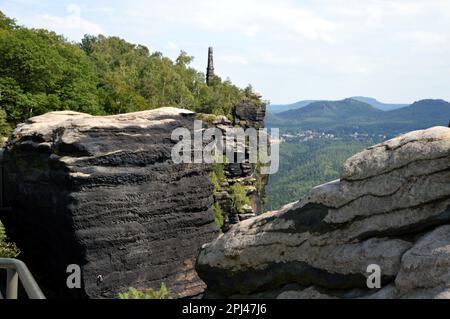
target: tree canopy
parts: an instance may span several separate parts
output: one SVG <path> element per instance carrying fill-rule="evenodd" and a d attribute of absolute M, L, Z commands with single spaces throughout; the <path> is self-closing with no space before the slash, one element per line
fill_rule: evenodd
<path fill-rule="evenodd" d="M 229 115 L 237 103 L 246 98 L 253 98 L 248 89 L 240 89 L 228 80 L 224 81 L 217 76 L 210 87 L 206 85 L 204 74 L 190 67 L 193 57 L 182 51 L 175 61 L 163 56 L 160 52 L 152 52 L 145 46 L 132 44 L 117 37 L 111 37 L 86 35 L 80 43 L 69 42 L 64 37 L 53 32 L 41 29 L 30 29 L 17 25 L 14 19 L 8 18 L 0 11 L 0 131 L 3 135 L 8 126 L 13 126 L 29 117 L 57 110 L 70 110 L 95 114 L 115 114 L 152 109 L 164 106 L 171 106 L 189 109 L 197 112 L 221 115 Z"/>

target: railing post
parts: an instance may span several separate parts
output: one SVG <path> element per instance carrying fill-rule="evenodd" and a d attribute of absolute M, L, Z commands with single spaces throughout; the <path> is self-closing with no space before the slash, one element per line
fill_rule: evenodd
<path fill-rule="evenodd" d="M 18 282 L 19 276 L 16 270 L 14 269 L 7 269 L 7 273 L 6 294 L 6 299 L 17 299 L 18 297 Z"/>
<path fill-rule="evenodd" d="M 27 295 L 31 299 L 45 299 L 45 297 L 26 265 L 20 260 L 4 258 L 0 258 L 0 269 L 7 269 L 6 294 L 6 299 L 18 299 L 18 287 L 19 279 Z"/>

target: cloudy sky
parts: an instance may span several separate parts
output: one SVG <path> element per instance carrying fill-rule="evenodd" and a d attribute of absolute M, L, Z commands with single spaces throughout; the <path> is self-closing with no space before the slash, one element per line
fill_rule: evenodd
<path fill-rule="evenodd" d="M 274 104 L 294 102 L 303 99 L 339 99 L 350 96 L 361 95 L 375 97 L 386 102 L 408 103 L 425 98 L 442 98 L 450 101 L 450 0 L 163 0 L 126 0 L 89 0 L 56 1 L 40 0 L 0 0 L 0 9 L 6 14 L 17 19 L 19 24 L 31 27 L 44 27 L 65 35 L 70 40 L 79 41 L 84 34 L 94 34 L 117 35 L 131 42 L 147 45 L 153 52 L 157 50 L 172 58 L 176 57 L 181 49 L 196 57 L 194 66 L 203 71 L 206 66 L 207 46 L 215 46 L 216 71 L 223 78 L 229 78 L 240 86 L 250 83 L 269 100 Z"/>

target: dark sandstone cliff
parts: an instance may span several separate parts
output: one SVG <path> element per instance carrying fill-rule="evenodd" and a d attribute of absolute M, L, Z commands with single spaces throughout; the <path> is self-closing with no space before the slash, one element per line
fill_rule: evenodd
<path fill-rule="evenodd" d="M 212 207 L 216 199 L 213 185 L 210 180 L 211 164 L 174 164 L 171 158 L 171 151 L 176 142 L 170 138 L 174 129 L 184 127 L 192 131 L 194 121 L 198 116 L 193 112 L 172 108 L 163 108 L 155 110 L 114 116 L 96 117 L 74 112 L 54 112 L 33 118 L 18 126 L 10 138 L 3 152 L 5 206 L 12 206 L 12 212 L 1 215 L 9 236 L 22 248 L 22 255 L 48 297 L 97 298 L 113 298 L 130 287 L 158 289 L 161 283 L 165 283 L 173 297 L 192 297 L 202 293 L 206 286 L 198 277 L 194 268 L 195 260 L 202 245 L 213 240 L 218 234 Z M 66 286 L 66 267 L 71 264 L 80 264 L 82 272 L 82 289 L 69 290 Z M 240 123 L 263 125 L 263 117 L 254 116 L 250 105 L 239 118 Z M 228 177 L 250 176 L 254 170 L 241 170 Z M 260 214 L 262 207 L 258 206 L 254 212 Z M 234 120 L 228 125 L 237 125 Z M 223 214 L 228 214 L 224 206 Z"/>
<path fill-rule="evenodd" d="M 177 297 L 192 296 L 202 292 L 204 285 L 198 278 L 193 267 L 195 257 L 201 245 L 213 239 L 216 235 L 212 210 L 212 186 L 207 175 L 210 170 L 206 165 L 176 164 L 171 163 L 172 130 L 178 127 L 192 128 L 195 113 L 171 108 L 152 111 L 105 117 L 97 117 L 71 112 L 55 112 L 31 119 L 15 130 L 4 153 L 4 180 L 6 205 L 12 207 L 13 212 L 2 217 L 10 236 L 23 249 L 23 256 L 50 296 L 113 297 L 131 287 L 142 288 L 158 288 L 163 281 Z M 82 269 L 82 290 L 69 291 L 65 286 L 68 264 L 79 264 Z"/>

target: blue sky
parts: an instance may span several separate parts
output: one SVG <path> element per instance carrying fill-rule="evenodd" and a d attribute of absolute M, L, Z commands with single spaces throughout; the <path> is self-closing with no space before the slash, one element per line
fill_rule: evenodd
<path fill-rule="evenodd" d="M 90 1 L 0 0 L 0 9 L 9 16 L 17 19 L 19 24 L 31 27 L 44 27 L 65 35 L 70 40 L 79 41 L 85 33 L 94 34 L 117 35 L 131 42 L 146 45 L 153 51 L 157 50 L 172 58 L 176 57 L 181 49 L 196 57 L 193 66 L 203 71 L 206 66 L 207 46 L 215 47 L 216 72 L 223 78 L 229 78 L 241 87 L 249 83 L 267 99 L 274 103 L 289 103 L 304 99 L 337 99 L 357 95 L 371 96 L 386 102 L 408 103 L 425 98 L 442 98 L 450 101 L 450 0 L 210 0 L 174 0 L 154 1 L 132 0 L 123 1 L 111 0 Z"/>

